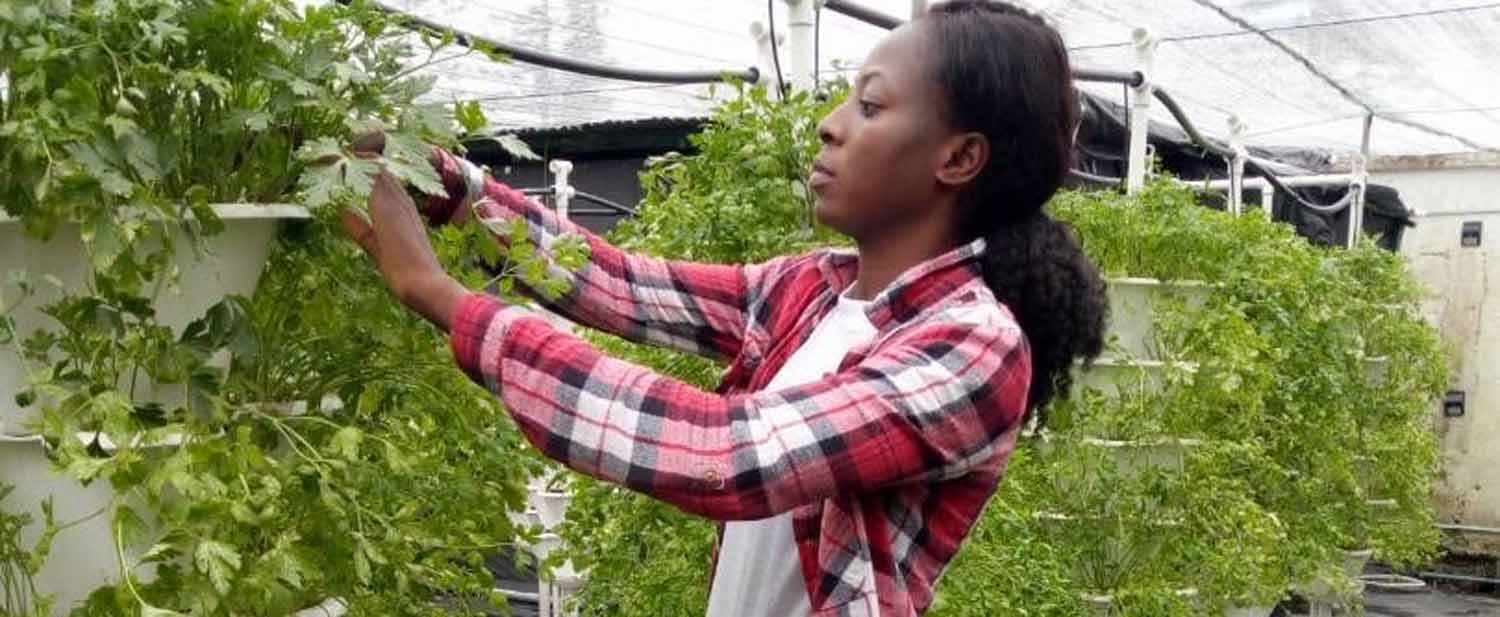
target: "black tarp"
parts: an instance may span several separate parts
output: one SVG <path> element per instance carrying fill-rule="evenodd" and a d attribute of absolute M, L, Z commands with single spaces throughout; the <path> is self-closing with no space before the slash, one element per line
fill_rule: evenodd
<path fill-rule="evenodd" d="M 1077 141 L 1077 169 L 1095 176 L 1121 179 L 1126 173 L 1126 151 L 1129 130 L 1127 109 L 1124 105 L 1090 93 L 1082 93 L 1082 120 Z M 1177 126 L 1152 120 L 1148 134 L 1148 142 L 1165 170 L 1185 181 L 1227 178 L 1227 164 L 1223 158 L 1205 152 L 1193 144 L 1186 133 Z M 1398 250 L 1404 229 L 1413 225 L 1411 210 L 1404 205 L 1396 189 L 1372 183 L 1367 189 L 1362 227 L 1365 233 L 1376 237 L 1379 245 L 1389 250 Z M 1349 207 L 1330 213 L 1317 212 L 1301 206 L 1296 200 L 1278 191 L 1272 205 L 1272 218 L 1294 225 L 1301 235 L 1321 244 L 1341 245 L 1346 241 L 1350 212 Z M 1314 148 L 1284 147 L 1248 148 L 1251 156 L 1271 162 L 1267 170 L 1281 178 L 1327 172 L 1332 162 L 1332 153 Z M 1304 200 L 1319 206 L 1338 203 L 1349 189 L 1345 187 L 1300 187 L 1293 190 Z M 1223 207 L 1223 193 L 1205 193 L 1203 201 L 1209 207 Z M 1258 203 L 1258 194 L 1252 190 L 1245 195 L 1249 203 Z M 1098 182 L 1089 181 L 1080 183 L 1098 186 Z"/>

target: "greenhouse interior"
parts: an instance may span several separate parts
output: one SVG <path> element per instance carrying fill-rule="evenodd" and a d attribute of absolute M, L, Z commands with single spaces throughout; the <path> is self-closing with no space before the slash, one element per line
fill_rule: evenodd
<path fill-rule="evenodd" d="M 1500 203 L 1500 1 L 1434 0 L 2 0 L 0 13 L 0 617 L 462 615 L 674 617 L 779 616 L 1087 617 L 1500 616 L 1500 415 L 1500 304 L 1500 258 L 1490 262 Z"/>

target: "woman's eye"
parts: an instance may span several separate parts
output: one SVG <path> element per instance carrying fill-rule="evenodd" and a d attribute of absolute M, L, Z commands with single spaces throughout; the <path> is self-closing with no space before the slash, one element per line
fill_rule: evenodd
<path fill-rule="evenodd" d="M 874 115 L 878 107 L 876 104 L 864 101 L 859 101 L 860 111 L 862 115 L 868 117 Z"/>

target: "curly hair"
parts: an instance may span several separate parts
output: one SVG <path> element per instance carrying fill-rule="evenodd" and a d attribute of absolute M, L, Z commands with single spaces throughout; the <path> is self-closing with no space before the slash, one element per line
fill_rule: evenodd
<path fill-rule="evenodd" d="M 1039 16 L 1008 3 L 980 0 L 954 0 L 932 6 L 919 22 L 931 39 L 936 55 L 932 75 L 947 94 L 949 120 L 958 130 L 982 133 L 990 143 L 991 155 L 984 170 L 961 196 L 967 227 L 988 243 L 982 271 L 989 289 L 1013 312 L 1030 345 L 1033 366 L 1027 408 L 1043 423 L 1045 406 L 1059 393 L 1066 396 L 1072 384 L 1072 368 L 1079 359 L 1090 361 L 1102 352 L 1108 308 L 1105 284 L 1096 266 L 1086 257 L 1073 228 L 1048 216 L 1043 207 L 1063 183 L 1073 162 L 1073 140 L 1080 115 L 1067 50 L 1060 35 Z"/>

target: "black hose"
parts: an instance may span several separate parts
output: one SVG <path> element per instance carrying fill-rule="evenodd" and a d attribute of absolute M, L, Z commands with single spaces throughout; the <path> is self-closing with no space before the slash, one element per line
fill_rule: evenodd
<path fill-rule="evenodd" d="M 821 26 L 821 13 L 822 9 L 821 5 L 814 3 L 814 15 L 815 15 L 814 28 L 813 87 L 814 91 L 818 91 L 820 87 L 820 60 Z"/>
<path fill-rule="evenodd" d="M 1234 159 L 1235 153 L 1230 149 L 1214 143 L 1204 138 L 1174 98 L 1162 88 L 1152 86 L 1152 95 L 1158 99 L 1188 135 L 1192 143 L 1205 151 L 1222 157 L 1229 161 Z M 1247 157 L 1245 163 L 1246 171 L 1253 172 L 1262 177 L 1276 190 L 1286 194 L 1304 208 L 1323 214 L 1336 214 L 1347 208 L 1352 202 L 1352 190 L 1336 203 L 1329 205 L 1319 205 L 1308 201 L 1285 185 L 1279 178 L 1254 159 Z"/>
<path fill-rule="evenodd" d="M 825 4 L 826 8 L 868 24 L 888 30 L 898 27 L 905 22 L 900 18 L 879 12 L 846 0 L 828 0 Z M 1112 71 L 1085 69 L 1073 69 L 1074 80 L 1113 83 L 1121 83 L 1134 87 L 1140 86 L 1146 79 L 1141 71 Z"/>
<path fill-rule="evenodd" d="M 759 80 L 759 70 L 754 67 L 746 69 L 715 71 L 663 71 L 639 69 L 628 69 L 603 65 L 510 45 L 502 42 L 466 33 L 445 25 L 383 5 L 372 0 L 369 5 L 381 11 L 399 17 L 415 28 L 443 34 L 452 34 L 458 44 L 472 48 L 478 46 L 497 50 L 520 62 L 597 77 L 651 83 L 687 84 L 720 82 L 729 79 L 737 79 L 752 83 Z M 335 0 L 341 4 L 350 4 L 352 0 Z"/>
<path fill-rule="evenodd" d="M 628 216 L 633 216 L 637 213 L 635 209 L 597 195 L 575 189 L 574 196 L 579 199 L 605 207 L 610 213 Z M 555 194 L 555 187 L 542 187 L 518 189 L 526 196 L 551 196 Z M 601 214 L 603 211 L 571 211 L 578 214 Z"/>
<path fill-rule="evenodd" d="M 1138 87 L 1145 82 L 1145 75 L 1139 71 L 1113 71 L 1075 68 L 1072 73 L 1075 80 L 1082 81 L 1112 83 L 1118 83 L 1133 87 Z"/>
<path fill-rule="evenodd" d="M 778 43 L 776 36 L 776 31 L 774 13 L 774 0 L 767 0 L 767 8 L 769 35 L 769 40 L 777 81 L 777 93 L 784 96 L 787 91 L 783 73 L 779 59 Z"/>
<path fill-rule="evenodd" d="M 1100 184 L 1123 186 L 1125 181 L 1123 178 L 1107 177 L 1093 174 L 1076 169 L 1069 169 L 1069 175 L 1083 180 Z"/>
<path fill-rule="evenodd" d="M 827 0 L 825 7 L 855 19 L 874 26 L 889 30 L 900 26 L 905 21 L 900 18 L 867 8 L 856 3 L 843 0 Z"/>

